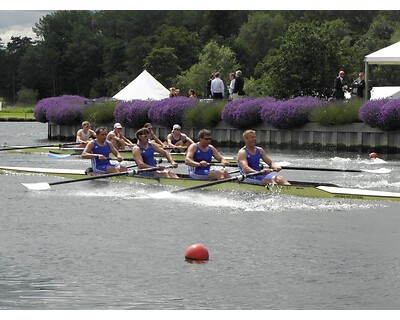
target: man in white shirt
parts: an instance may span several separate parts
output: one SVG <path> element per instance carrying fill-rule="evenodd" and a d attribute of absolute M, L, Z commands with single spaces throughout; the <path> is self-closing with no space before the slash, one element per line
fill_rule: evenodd
<path fill-rule="evenodd" d="M 211 85 L 211 92 L 213 99 L 223 99 L 224 95 L 224 84 L 222 80 L 220 78 L 220 74 L 221 73 L 217 72 L 215 74 L 215 79 L 212 80 Z"/>

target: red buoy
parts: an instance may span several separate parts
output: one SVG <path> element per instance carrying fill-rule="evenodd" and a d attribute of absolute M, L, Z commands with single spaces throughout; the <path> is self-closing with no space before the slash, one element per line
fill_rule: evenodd
<path fill-rule="evenodd" d="M 376 159 L 378 157 L 377 153 L 373 152 L 369 154 L 370 159 Z"/>
<path fill-rule="evenodd" d="M 209 255 L 208 251 L 203 245 L 199 244 L 195 244 L 188 247 L 185 252 L 185 259 L 188 260 L 207 260 L 209 259 Z"/>

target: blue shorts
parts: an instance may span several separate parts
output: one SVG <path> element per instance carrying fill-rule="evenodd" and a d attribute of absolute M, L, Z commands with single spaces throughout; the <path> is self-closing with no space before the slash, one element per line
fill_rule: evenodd
<path fill-rule="evenodd" d="M 275 176 L 274 175 L 270 173 L 270 174 L 265 175 L 259 174 L 261 175 L 256 175 L 246 179 L 243 181 L 247 183 L 258 184 L 262 184 L 262 180 L 265 179 L 271 179 Z"/>
<path fill-rule="evenodd" d="M 106 168 L 110 166 L 117 167 L 118 167 L 118 164 L 107 164 L 103 165 L 100 165 L 96 167 L 93 168 L 93 172 L 96 173 L 107 173 Z"/>
<path fill-rule="evenodd" d="M 220 170 L 216 170 L 204 169 L 202 174 L 197 174 L 193 172 L 189 172 L 189 178 L 196 180 L 208 180 L 208 174 L 211 172 L 220 172 Z"/>

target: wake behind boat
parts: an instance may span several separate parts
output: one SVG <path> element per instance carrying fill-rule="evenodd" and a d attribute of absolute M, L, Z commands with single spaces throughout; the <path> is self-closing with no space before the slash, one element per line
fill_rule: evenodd
<path fill-rule="evenodd" d="M 200 188 L 205 190 L 226 191 L 253 193 L 278 194 L 318 198 L 341 198 L 361 200 L 377 200 L 400 201 L 400 193 L 394 192 L 377 191 L 366 189 L 347 188 L 338 186 L 333 184 L 324 184 L 312 182 L 290 181 L 292 185 L 267 185 L 267 186 L 251 184 L 236 180 Z M 128 176 L 120 174 L 109 179 L 123 179 L 125 181 L 178 188 L 190 188 L 196 186 L 200 186 L 207 183 L 207 181 L 194 180 L 190 179 L 184 174 L 180 174 L 180 179 L 160 178 L 145 177 L 133 174 Z M 73 179 L 88 177 L 87 170 L 56 169 L 52 169 L 28 167 L 0 167 L 0 172 L 5 173 L 10 172 L 28 174 L 40 174 L 58 176 Z M 97 178 L 104 178 L 100 176 Z"/>

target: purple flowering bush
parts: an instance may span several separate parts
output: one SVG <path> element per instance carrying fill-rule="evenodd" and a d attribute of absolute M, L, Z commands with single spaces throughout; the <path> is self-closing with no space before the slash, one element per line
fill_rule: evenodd
<path fill-rule="evenodd" d="M 83 116 L 82 112 L 85 105 L 84 104 L 85 98 L 79 96 L 65 95 L 64 96 L 48 98 L 39 101 L 34 110 L 34 115 L 36 120 L 40 122 L 51 122 L 60 125 L 64 125 L 81 124 Z"/>
<path fill-rule="evenodd" d="M 254 99 L 250 98 L 246 98 L 234 100 L 227 103 L 222 111 L 221 116 L 222 120 L 234 127 L 241 128 L 247 128 L 258 124 L 262 122 L 261 115 L 260 113 L 263 107 L 268 104 L 276 100 L 273 98 L 267 97 L 265 98 L 258 98 Z"/>
<path fill-rule="evenodd" d="M 120 122 L 123 126 L 135 128 L 141 128 L 146 123 L 150 121 L 148 114 L 150 108 L 152 104 L 152 101 L 144 100 L 131 100 L 129 101 L 124 101 L 118 104 L 114 112 L 114 117 L 116 122 Z"/>
<path fill-rule="evenodd" d="M 382 125 L 381 129 L 390 131 L 391 130 L 395 130 L 400 129 L 400 99 L 394 99 L 396 100 L 391 100 L 389 101 L 381 107 L 381 113 L 380 111 Z"/>
<path fill-rule="evenodd" d="M 381 113 L 382 106 L 388 103 L 389 99 L 373 99 L 375 100 L 370 100 L 368 101 L 363 105 L 361 107 L 358 114 L 359 119 L 365 123 L 373 127 L 383 128 L 383 119 Z"/>
<path fill-rule="evenodd" d="M 173 98 L 168 98 L 157 101 L 153 101 L 151 107 L 149 108 L 148 115 L 150 122 L 167 127 L 171 127 L 175 124 L 182 124 L 185 111 L 189 110 L 191 107 L 195 105 L 197 99 L 194 99 L 186 97 L 175 97 Z"/>
<path fill-rule="evenodd" d="M 262 108 L 261 113 L 261 119 L 265 122 L 279 129 L 290 129 L 300 127 L 307 123 L 311 110 L 319 106 L 323 103 L 320 99 L 309 96 L 301 96 L 292 99 L 286 100 L 280 100 L 267 104 Z"/>

